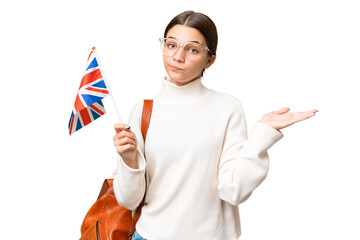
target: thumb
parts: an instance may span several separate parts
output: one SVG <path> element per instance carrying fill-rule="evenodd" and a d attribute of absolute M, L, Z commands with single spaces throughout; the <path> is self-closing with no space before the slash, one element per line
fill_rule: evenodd
<path fill-rule="evenodd" d="M 114 125 L 115 131 L 118 133 L 123 130 L 130 130 L 130 126 L 129 126 L 125 124 L 118 123 Z"/>
<path fill-rule="evenodd" d="M 275 112 L 278 114 L 282 114 L 286 113 L 290 111 L 290 108 L 286 107 L 283 108 Z"/>

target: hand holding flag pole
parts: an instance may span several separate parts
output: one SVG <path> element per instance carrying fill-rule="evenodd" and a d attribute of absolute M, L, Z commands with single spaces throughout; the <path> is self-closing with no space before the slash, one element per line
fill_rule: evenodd
<path fill-rule="evenodd" d="M 110 90 L 110 88 L 103 71 L 101 68 L 97 52 L 94 46 L 88 58 L 85 72 L 80 85 L 76 98 L 73 111 L 72 112 L 68 126 L 70 135 L 105 114 L 105 109 L 103 104 L 102 99 L 108 96 L 112 96 L 111 97 L 119 122 L 123 123 L 114 98 Z"/>

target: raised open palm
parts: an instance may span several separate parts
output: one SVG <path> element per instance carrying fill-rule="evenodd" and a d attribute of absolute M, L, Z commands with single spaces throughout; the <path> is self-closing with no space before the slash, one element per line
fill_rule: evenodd
<path fill-rule="evenodd" d="M 309 111 L 301 112 L 290 113 L 290 108 L 286 107 L 276 111 L 275 111 L 265 114 L 260 121 L 278 130 L 289 126 L 297 122 L 299 122 L 307 119 L 314 116 L 318 110 L 314 109 Z"/>

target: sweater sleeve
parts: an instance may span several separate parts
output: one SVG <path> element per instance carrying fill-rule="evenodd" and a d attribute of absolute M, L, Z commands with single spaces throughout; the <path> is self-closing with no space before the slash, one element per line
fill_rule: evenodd
<path fill-rule="evenodd" d="M 134 210 L 138 207 L 142 200 L 145 192 L 146 184 L 145 179 L 145 175 L 146 163 L 144 155 L 144 142 L 141 131 L 141 120 L 143 104 L 143 100 L 133 107 L 130 116 L 128 124 L 131 128 L 131 130 L 135 133 L 137 144 L 137 159 L 139 168 L 137 169 L 130 168 L 123 160 L 120 155 L 118 155 L 117 166 L 113 174 L 114 179 L 113 183 L 114 191 L 117 201 L 120 205 L 131 210 Z"/>
<path fill-rule="evenodd" d="M 283 137 L 283 134 L 277 130 L 259 121 L 254 126 L 248 138 L 247 137 L 247 127 L 244 113 L 240 102 L 237 102 L 236 106 L 228 120 L 220 160 L 218 182 L 218 190 L 220 198 L 233 205 L 237 205 L 245 201 L 250 196 L 252 192 L 265 178 L 267 174 L 269 166 L 269 159 L 267 151 L 271 146 Z"/>

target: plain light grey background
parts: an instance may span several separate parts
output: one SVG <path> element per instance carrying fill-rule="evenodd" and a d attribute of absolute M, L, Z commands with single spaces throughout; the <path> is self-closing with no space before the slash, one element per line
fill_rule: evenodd
<path fill-rule="evenodd" d="M 96 198 L 104 179 L 111 177 L 116 164 L 116 153 L 112 143 L 113 125 L 118 121 L 110 97 L 104 100 L 107 114 L 70 137 L 67 125 L 91 46 L 96 46 L 106 76 L 123 119 L 127 120 L 132 106 L 143 98 L 151 98 L 159 92 L 164 71 L 158 40 L 171 18 L 185 10 L 201 11 L 211 17 L 218 27 L 219 40 L 217 61 L 205 74 L 204 85 L 214 90 L 231 94 L 243 103 L 249 130 L 263 114 L 287 106 L 293 111 L 302 111 L 316 108 L 320 111 L 315 117 L 283 130 L 285 137 L 270 149 L 271 166 L 268 177 L 247 202 L 240 206 L 243 233 L 240 239 L 249 240 L 275 239 L 280 240 L 359 239 L 360 210 L 359 181 L 359 89 L 355 83 L 359 81 L 360 47 L 360 10 L 358 1 L 343 0 L 333 1 L 317 0 L 291 1 L 287 0 L 259 1 L 108 1 L 46 1 L 40 0 L 28 1 L 21 0 L 0 2 L 1 121 L 0 180 L 1 188 L 0 220 L 2 239 L 79 239 L 82 219 Z"/>

